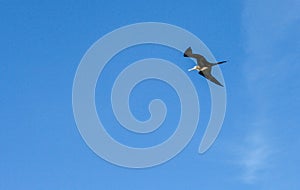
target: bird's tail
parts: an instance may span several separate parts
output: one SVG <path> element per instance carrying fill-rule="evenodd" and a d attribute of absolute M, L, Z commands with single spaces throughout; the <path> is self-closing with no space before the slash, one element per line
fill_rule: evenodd
<path fill-rule="evenodd" d="M 217 62 L 217 64 L 222 64 L 228 61 L 220 61 L 222 62 Z"/>

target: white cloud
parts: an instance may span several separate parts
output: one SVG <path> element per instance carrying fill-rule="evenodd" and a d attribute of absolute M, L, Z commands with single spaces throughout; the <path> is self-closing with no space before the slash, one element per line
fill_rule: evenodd
<path fill-rule="evenodd" d="M 291 58 L 294 59 L 299 56 L 299 52 L 295 49 L 299 48 L 298 38 L 297 40 L 299 28 L 294 27 L 299 24 L 300 18 L 299 9 L 300 1 L 296 0 L 277 1 L 255 0 L 249 0 L 245 2 L 242 21 L 245 41 L 244 48 L 246 52 L 245 61 L 246 65 L 244 69 L 246 78 L 249 86 L 255 86 L 255 88 L 264 88 L 269 84 L 274 84 L 274 81 L 279 74 L 281 75 L 280 79 L 282 80 L 282 74 L 288 73 L 283 71 L 286 65 L 294 64 Z"/>
<path fill-rule="evenodd" d="M 276 133 L 285 129 L 285 125 L 281 126 L 279 123 L 284 124 L 291 120 L 289 115 L 292 105 L 299 104 L 298 101 L 293 102 L 292 97 L 297 95 L 295 94 L 286 92 L 292 92 L 300 84 L 300 80 L 294 80 L 298 75 L 300 64 L 297 63 L 300 58 L 299 50 L 300 46 L 299 40 L 300 26 L 299 28 L 300 16 L 299 11 L 300 1 L 296 0 L 279 1 L 253 0 L 245 1 L 242 20 L 242 26 L 245 54 L 243 62 L 243 71 L 245 82 L 245 87 L 244 94 L 249 99 L 248 106 L 245 108 L 246 118 L 238 122 L 241 136 L 237 135 L 235 139 L 239 139 L 238 144 L 230 147 L 236 157 L 234 160 L 241 172 L 238 174 L 238 178 L 244 183 L 268 187 L 262 189 L 275 189 L 268 186 L 274 181 L 275 170 L 278 174 L 278 158 L 283 147 L 278 146 L 278 139 L 282 139 L 281 135 Z M 289 98 L 281 97 L 289 95 Z"/>
<path fill-rule="evenodd" d="M 263 175 L 271 171 L 269 165 L 272 159 L 271 155 L 277 150 L 272 145 L 270 138 L 266 138 L 266 134 L 271 134 L 279 118 L 275 115 L 271 115 L 273 106 L 278 104 L 278 98 L 272 98 L 286 91 L 290 91 L 299 81 L 292 80 L 293 83 L 286 82 L 297 76 L 300 68 L 299 64 L 294 64 L 300 59 L 299 50 L 300 46 L 298 36 L 299 36 L 300 28 L 294 26 L 299 25 L 300 17 L 299 11 L 300 1 L 296 0 L 278 1 L 256 0 L 247 0 L 244 5 L 242 23 L 244 34 L 244 48 L 245 52 L 244 65 L 244 75 L 246 80 L 247 94 L 251 99 L 251 105 L 250 112 L 253 112 L 249 121 L 243 121 L 244 126 L 248 131 L 245 142 L 241 142 L 238 157 L 240 160 L 239 164 L 242 168 L 242 180 L 246 183 L 252 184 L 258 182 Z M 290 100 L 280 100 L 284 102 Z M 264 120 L 268 117 L 268 121 Z"/>
<path fill-rule="evenodd" d="M 269 159 L 271 155 L 271 148 L 268 143 L 264 136 L 259 132 L 257 132 L 253 134 L 246 138 L 245 142 L 242 142 L 240 149 L 240 159 L 239 164 L 241 167 L 243 172 L 242 173 L 241 178 L 245 183 L 252 184 L 258 181 L 262 177 L 265 172 L 269 167 Z"/>

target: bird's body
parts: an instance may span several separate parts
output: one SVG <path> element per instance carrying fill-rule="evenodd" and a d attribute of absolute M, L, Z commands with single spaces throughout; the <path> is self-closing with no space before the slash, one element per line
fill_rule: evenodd
<path fill-rule="evenodd" d="M 218 85 L 223 86 L 220 82 L 211 75 L 211 70 L 212 66 L 213 66 L 227 62 L 225 61 L 215 63 L 211 63 L 206 60 L 202 55 L 198 54 L 194 54 L 193 55 L 192 50 L 190 46 L 184 53 L 184 57 L 188 57 L 195 58 L 197 61 L 197 65 L 187 71 L 190 71 L 195 70 L 199 71 L 198 73 L 206 78 L 211 81 Z"/>

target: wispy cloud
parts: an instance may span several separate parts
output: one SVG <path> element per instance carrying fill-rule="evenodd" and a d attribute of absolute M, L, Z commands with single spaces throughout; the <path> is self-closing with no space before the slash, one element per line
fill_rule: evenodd
<path fill-rule="evenodd" d="M 239 154 L 240 156 L 240 161 L 238 162 L 241 167 L 242 171 L 242 174 L 240 179 L 244 182 L 248 184 L 252 184 L 258 181 L 269 167 L 269 159 L 271 155 L 271 148 L 269 144 L 263 135 L 259 132 L 255 132 L 247 137 L 245 141 L 241 143 Z"/>
<path fill-rule="evenodd" d="M 260 87 L 265 88 L 268 83 L 275 84 L 272 80 L 276 79 L 277 74 L 283 74 L 282 69 L 287 65 L 293 64 L 290 58 L 294 59 L 300 56 L 296 48 L 299 48 L 298 37 L 299 27 L 294 27 L 299 25 L 300 17 L 299 10 L 300 2 L 296 0 L 276 1 L 266 0 L 249 0 L 245 2 L 244 6 L 242 22 L 245 41 L 244 48 L 246 52 L 246 57 L 245 61 L 246 65 L 244 69 L 250 86 L 253 86 L 255 82 L 255 88 Z"/>
<path fill-rule="evenodd" d="M 299 64 L 295 65 L 295 60 L 299 59 L 299 52 L 300 45 L 297 38 L 300 32 L 299 28 L 294 26 L 299 25 L 300 17 L 299 10 L 300 2 L 297 0 L 277 1 L 265 0 L 249 0 L 245 1 L 242 22 L 242 28 L 244 32 L 244 37 L 245 63 L 244 70 L 247 89 L 247 94 L 251 97 L 251 101 L 252 108 L 250 108 L 253 113 L 245 125 L 248 130 L 245 138 L 246 140 L 240 144 L 238 153 L 239 165 L 242 170 L 241 178 L 243 182 L 251 184 L 258 182 L 261 177 L 270 169 L 269 164 L 275 149 L 270 140 L 266 135 L 271 133 L 278 120 L 277 116 L 271 114 L 273 105 L 278 105 L 278 98 L 271 98 L 292 88 L 291 84 L 286 82 L 298 74 L 294 71 L 300 68 Z M 285 72 L 288 67 L 290 72 Z M 284 88 L 277 88 L 281 86 Z"/>

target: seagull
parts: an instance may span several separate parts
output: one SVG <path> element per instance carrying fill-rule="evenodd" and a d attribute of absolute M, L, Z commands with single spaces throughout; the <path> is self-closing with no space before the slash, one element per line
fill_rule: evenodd
<path fill-rule="evenodd" d="M 223 87 L 223 86 L 217 79 L 212 76 L 211 71 L 212 66 L 213 66 L 227 62 L 228 61 L 223 61 L 215 63 L 211 63 L 206 60 L 205 57 L 199 54 L 194 54 L 193 55 L 192 50 L 190 46 L 184 53 L 184 57 L 188 57 L 195 58 L 197 61 L 197 65 L 187 71 L 191 71 L 195 70 L 199 71 L 198 73 L 207 79 L 214 83 Z"/>

